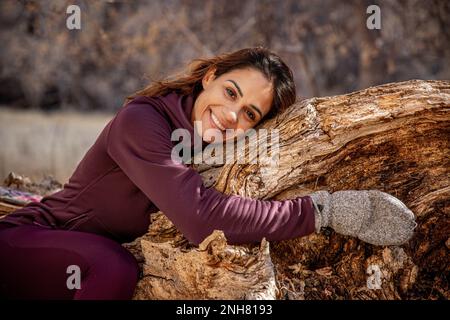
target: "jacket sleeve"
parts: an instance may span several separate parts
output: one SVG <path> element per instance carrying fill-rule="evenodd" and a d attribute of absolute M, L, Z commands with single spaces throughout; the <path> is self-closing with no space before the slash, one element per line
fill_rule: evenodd
<path fill-rule="evenodd" d="M 107 151 L 110 156 L 130 179 L 172 222 L 184 235 L 188 240 L 197 245 L 215 230 L 222 230 L 230 244 L 258 242 L 264 237 L 268 240 L 283 240 L 306 235 L 314 231 L 314 218 L 311 200 L 309 196 L 284 201 L 260 200 L 233 195 L 226 195 L 213 188 L 205 188 L 201 177 L 194 169 L 171 160 L 171 151 L 174 145 L 171 139 L 171 128 L 165 117 L 149 104 L 140 105 L 131 103 L 117 114 L 110 127 L 107 140 Z"/>

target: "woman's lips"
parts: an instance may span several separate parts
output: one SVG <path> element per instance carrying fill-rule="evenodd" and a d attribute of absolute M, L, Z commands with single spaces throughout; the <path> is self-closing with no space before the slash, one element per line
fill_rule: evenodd
<path fill-rule="evenodd" d="M 215 115 L 213 114 L 211 108 L 210 111 L 210 121 L 213 126 L 218 129 L 222 131 L 225 131 L 226 128 L 222 125 Z"/>

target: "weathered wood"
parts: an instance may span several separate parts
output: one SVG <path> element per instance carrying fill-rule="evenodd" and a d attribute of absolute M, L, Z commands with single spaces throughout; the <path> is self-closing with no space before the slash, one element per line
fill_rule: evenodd
<path fill-rule="evenodd" d="M 412 240 L 402 247 L 378 247 L 366 244 L 354 238 L 340 236 L 327 229 L 323 234 L 271 243 L 271 257 L 277 273 L 278 298 L 303 299 L 364 299 L 449 298 L 448 280 L 449 276 L 450 194 L 450 81 L 412 81 L 382 85 L 344 95 L 299 101 L 279 116 L 262 124 L 259 128 L 275 128 L 280 130 L 279 167 L 270 167 L 254 164 L 227 164 L 221 167 L 195 166 L 204 178 L 205 184 L 212 185 L 221 192 L 263 199 L 289 199 L 308 194 L 315 190 L 378 189 L 392 194 L 404 201 L 416 214 L 419 225 Z M 195 248 L 173 249 L 167 243 L 176 247 L 182 237 L 167 220 L 154 226 L 167 240 L 141 240 L 144 251 L 144 275 L 135 296 L 140 299 L 151 298 L 230 298 L 255 297 L 242 295 L 243 289 L 248 290 L 248 282 L 235 281 L 226 286 L 221 281 L 215 282 L 213 274 L 221 274 L 220 279 L 226 279 L 224 264 L 207 265 L 208 255 Z M 271 275 L 264 266 L 241 274 L 241 279 L 262 275 L 262 283 L 271 283 Z M 367 272 L 380 270 L 381 287 L 377 290 L 376 274 L 371 275 Z M 222 250 L 240 252 L 241 247 L 226 246 L 220 241 Z M 202 281 L 197 280 L 201 273 L 204 269 Z M 270 265 L 268 259 L 262 266 Z"/>
<path fill-rule="evenodd" d="M 143 279 L 138 283 L 135 299 L 270 299 L 275 299 L 277 291 L 274 269 L 270 258 L 268 241 L 263 241 L 260 248 L 249 249 L 242 247 L 232 247 L 227 245 L 223 232 L 215 231 L 200 244 L 198 248 L 188 250 L 175 246 L 170 242 L 158 242 L 141 239 L 141 246 L 145 262 L 143 266 Z"/>
<path fill-rule="evenodd" d="M 1 201 L 0 202 L 0 218 L 3 216 L 13 212 L 18 209 L 22 207 L 20 206 L 8 203 Z"/>

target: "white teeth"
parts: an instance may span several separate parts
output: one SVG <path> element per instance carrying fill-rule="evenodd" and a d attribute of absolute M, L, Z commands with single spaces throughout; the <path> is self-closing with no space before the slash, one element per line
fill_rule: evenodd
<path fill-rule="evenodd" d="M 225 130 L 225 127 L 221 125 L 219 121 L 215 115 L 211 112 L 211 117 L 214 123 L 219 129 L 224 130 Z"/>

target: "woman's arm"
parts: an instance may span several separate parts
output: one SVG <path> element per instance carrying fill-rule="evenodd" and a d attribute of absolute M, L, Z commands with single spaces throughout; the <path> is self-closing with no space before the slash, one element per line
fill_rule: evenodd
<path fill-rule="evenodd" d="M 171 141 L 171 128 L 165 117 L 149 104 L 130 103 L 118 113 L 112 123 L 108 134 L 107 151 L 109 155 L 132 181 L 174 224 L 192 243 L 198 244 L 216 229 L 223 231 L 230 244 L 257 242 L 264 237 L 268 240 L 283 240 L 306 235 L 314 232 L 314 215 L 311 197 L 304 197 L 282 201 L 271 201 L 259 200 L 232 195 L 226 195 L 212 188 L 204 187 L 201 176 L 194 170 L 185 165 L 172 161 L 171 156 L 173 145 Z"/>

